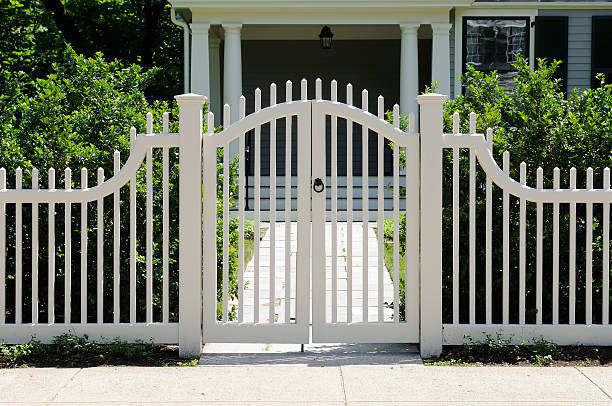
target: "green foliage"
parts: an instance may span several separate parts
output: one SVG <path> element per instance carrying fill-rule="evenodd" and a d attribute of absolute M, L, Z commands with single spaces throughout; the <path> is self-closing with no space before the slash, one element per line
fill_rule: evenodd
<path fill-rule="evenodd" d="M 460 365 L 479 364 L 511 364 L 526 363 L 535 366 L 545 366 L 549 365 L 560 356 L 560 351 L 557 345 L 540 337 L 518 344 L 513 344 L 512 338 L 505 338 L 498 334 L 494 337 L 487 334 L 483 340 L 475 340 L 471 337 L 465 337 L 466 341 L 463 345 L 449 350 L 439 358 L 427 360 L 424 364 L 432 366 Z"/>
<path fill-rule="evenodd" d="M 578 187 L 584 187 L 585 172 L 588 167 L 594 168 L 594 184 L 598 187 L 603 183 L 603 169 L 612 163 L 612 85 L 605 84 L 603 76 L 599 75 L 601 87 L 581 91 L 575 90 L 565 99 L 558 80 L 552 77 L 560 62 L 538 61 L 537 69 L 532 70 L 524 58 L 519 57 L 515 66 L 518 72 L 515 90 L 506 94 L 499 85 L 499 75 L 495 72 L 488 74 L 476 71 L 470 65 L 462 81 L 465 92 L 444 104 L 444 130 L 449 134 L 452 130 L 452 117 L 454 112 L 459 112 L 461 119 L 461 133 L 469 132 L 469 112 L 476 112 L 477 133 L 485 133 L 487 128 L 492 128 L 494 133 L 493 144 L 494 157 L 501 167 L 503 151 L 509 151 L 511 159 L 510 176 L 519 180 L 519 163 L 527 163 L 527 185 L 535 185 L 536 168 L 542 167 L 544 172 L 544 188 L 552 187 L 553 167 L 561 168 L 561 188 L 569 187 L 569 168 L 576 167 L 578 175 Z M 448 149 L 444 152 L 443 221 L 443 318 L 446 323 L 452 321 L 452 150 Z M 527 204 L 527 281 L 527 322 L 534 322 L 537 312 L 535 308 L 535 272 L 536 235 L 535 204 Z M 585 205 L 578 205 L 577 245 L 577 301 L 576 308 L 577 322 L 584 322 L 585 306 L 584 294 L 585 278 Z M 518 283 L 518 199 L 510 198 L 510 310 L 518 307 Z M 469 227 L 466 220 L 469 216 L 468 176 L 469 158 L 467 151 L 461 150 L 460 155 L 460 252 L 468 253 Z M 569 286 L 568 255 L 560 255 L 560 322 L 567 323 Z M 477 168 L 476 201 L 477 231 L 484 230 L 485 206 L 485 174 Z M 544 225 L 543 257 L 545 262 L 543 280 L 552 281 L 552 221 L 545 220 Z M 601 241 L 602 209 L 596 205 L 594 212 L 594 256 L 593 269 L 601 269 Z M 493 291 L 501 291 L 502 245 L 499 238 L 494 238 L 493 251 Z M 501 190 L 493 185 L 493 236 L 502 236 Z M 477 272 L 476 289 L 476 320 L 484 321 L 484 301 L 485 293 L 484 272 Z M 568 252 L 569 211 L 565 205 L 561 205 L 560 222 L 560 253 Z M 593 301 L 594 323 L 601 318 L 601 276 L 595 272 Z M 460 255 L 460 297 L 468 297 L 468 255 Z M 485 237 L 479 233 L 476 242 L 476 269 L 484 269 Z M 502 295 L 493 295 L 493 322 L 501 322 Z M 544 289 L 544 306 L 552 304 L 551 289 Z M 469 306 L 460 306 L 460 321 L 467 321 Z M 552 205 L 544 205 L 544 219 L 552 219 Z M 544 311 L 543 318 L 545 323 L 551 323 L 551 311 Z M 392 236 L 391 224 L 385 224 L 385 236 Z M 401 117 L 400 127 L 405 130 L 408 124 L 406 117 Z M 511 322 L 518 322 L 517 312 L 511 311 Z M 401 162 L 405 163 L 405 156 L 401 152 Z"/>
<path fill-rule="evenodd" d="M 8 345 L 0 342 L 0 367 L 47 366 L 84 366 L 93 365 L 156 364 L 159 358 L 172 360 L 178 358 L 171 354 L 165 346 L 158 345 L 140 340 L 129 342 L 117 339 L 98 341 L 90 340 L 87 335 L 81 336 L 70 334 L 64 334 L 53 338 L 51 344 L 45 344 L 33 339 L 26 344 Z M 186 366 L 197 365 L 198 360 L 185 362 L 176 362 L 177 366 Z"/>

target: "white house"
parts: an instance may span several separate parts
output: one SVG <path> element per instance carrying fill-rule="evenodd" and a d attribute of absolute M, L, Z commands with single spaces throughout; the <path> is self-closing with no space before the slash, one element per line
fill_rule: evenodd
<path fill-rule="evenodd" d="M 233 120 L 237 119 L 239 96 L 245 94 L 247 101 L 247 114 L 254 110 L 253 95 L 255 88 L 262 88 L 262 100 L 267 101 L 269 84 L 275 82 L 281 87 L 288 79 L 297 84 L 302 77 L 308 79 L 310 96 L 314 96 L 314 79 L 320 76 L 326 84 L 336 78 L 340 90 L 348 83 L 353 83 L 358 106 L 360 89 L 368 89 L 373 106 L 377 95 L 384 95 L 387 108 L 398 102 L 402 113 L 416 112 L 417 108 L 415 97 L 434 81 L 438 82 L 438 92 L 452 96 L 461 93 L 459 78 L 468 63 L 485 72 L 495 69 L 502 74 L 506 86 L 512 86 L 513 69 L 510 64 L 518 53 L 528 57 L 531 64 L 539 57 L 560 59 L 564 61 L 558 74 L 567 90 L 589 88 L 597 71 L 612 74 L 612 55 L 607 47 L 612 35 L 612 1 L 549 1 L 409 0 L 171 0 L 173 21 L 184 28 L 185 46 L 185 91 L 203 94 L 208 97 L 211 111 L 219 118 L 223 104 L 230 104 Z M 354 153 L 356 175 L 360 175 L 361 151 L 357 135 Z M 326 26 L 332 31 L 331 45 L 324 48 L 320 37 Z M 372 137 L 370 149 L 371 170 L 376 168 L 376 141 Z M 284 173 L 283 160 L 278 158 L 278 176 Z M 324 97 L 329 98 L 329 86 L 324 84 Z M 340 135 L 338 148 L 342 152 L 344 138 Z M 262 162 L 269 162 L 264 149 Z M 339 92 L 340 101 L 345 101 L 343 92 Z M 344 172 L 340 161 L 339 174 Z"/>

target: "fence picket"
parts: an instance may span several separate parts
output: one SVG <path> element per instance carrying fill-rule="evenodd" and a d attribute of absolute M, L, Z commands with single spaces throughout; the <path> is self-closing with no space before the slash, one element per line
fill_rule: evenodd
<path fill-rule="evenodd" d="M 104 232 L 104 198 L 100 197 L 97 201 L 97 256 L 96 263 L 97 267 L 96 290 L 97 319 L 97 323 L 103 323 L 103 305 L 104 301 L 103 286 L 104 258 L 104 238 L 103 240 Z M 104 169 L 99 167 L 97 173 L 97 182 L 100 186 L 104 181 Z"/>
<path fill-rule="evenodd" d="M 593 203 L 587 203 L 586 206 L 586 292 L 585 315 L 585 321 L 587 325 L 592 324 L 592 305 L 593 277 L 592 273 L 593 261 Z M 593 170 L 590 166 L 587 170 L 587 176 L 586 185 L 587 189 L 592 190 L 593 188 Z"/>
<path fill-rule="evenodd" d="M 509 194 L 504 188 L 503 193 L 503 248 L 502 293 L 502 324 L 509 324 L 509 290 L 510 282 L 509 278 L 510 274 L 510 254 L 509 245 L 510 241 L 509 230 L 510 230 L 509 223 L 510 211 L 509 198 Z M 510 176 L 510 151 L 504 151 L 503 156 L 503 171 L 506 176 Z"/>
<path fill-rule="evenodd" d="M 120 323 L 120 244 L 121 240 L 120 207 L 120 190 L 116 190 L 113 196 L 113 279 L 113 323 Z M 116 177 L 120 170 L 120 152 L 116 150 L 114 154 L 113 173 Z"/>
<path fill-rule="evenodd" d="M 526 200 L 522 197 L 520 200 L 519 213 L 519 324 L 525 324 L 525 296 L 526 262 Z M 521 185 L 526 185 L 526 163 L 521 161 L 520 168 L 520 181 Z"/>
<path fill-rule="evenodd" d="M 32 203 L 32 230 L 31 253 L 31 278 L 32 306 L 31 310 L 32 314 L 32 324 L 38 324 L 38 306 L 39 296 L 38 292 L 39 272 L 39 207 L 38 203 Z M 39 186 L 38 168 L 32 168 L 32 190 L 38 190 Z"/>
<path fill-rule="evenodd" d="M 485 308 L 486 313 L 485 318 L 487 324 L 492 324 L 492 199 L 492 183 L 490 175 L 486 174 L 486 191 L 485 202 L 486 206 L 485 221 L 486 232 L 485 253 L 485 291 L 486 299 Z M 493 156 L 493 132 L 491 128 L 487 129 L 486 137 L 487 145 L 491 156 Z"/>
<path fill-rule="evenodd" d="M 22 324 L 22 277 L 23 279 L 22 270 L 22 234 L 23 230 L 22 221 L 22 203 L 16 203 L 16 227 L 15 231 L 16 235 L 16 254 L 15 289 L 15 324 Z M 22 189 L 22 168 L 16 168 L 16 189 Z"/>
<path fill-rule="evenodd" d="M 469 320 L 470 324 L 476 324 L 476 164 L 475 151 L 470 148 L 469 161 Z M 470 134 L 476 134 L 476 115 L 472 112 L 469 116 Z"/>
<path fill-rule="evenodd" d="M 576 292 L 576 203 L 570 203 L 570 232 L 569 263 L 569 324 L 575 324 L 575 314 Z M 573 166 L 570 170 L 570 189 L 576 189 L 576 170 Z"/>
<path fill-rule="evenodd" d="M 162 148 L 162 226 L 163 230 L 162 241 L 162 279 L 163 283 L 162 288 L 162 323 L 169 323 L 169 206 L 169 148 Z M 162 118 L 163 133 L 169 133 L 169 112 L 164 112 Z"/>
<path fill-rule="evenodd" d="M 239 140 L 239 167 L 238 172 L 239 182 L 239 194 L 238 205 L 239 219 L 238 264 L 238 320 L 241 324 L 244 320 L 244 224 L 245 220 L 244 215 L 244 204 L 245 198 L 244 194 L 245 184 L 245 173 L 246 169 L 245 160 L 245 134 L 241 134 Z M 245 119 L 246 105 L 245 97 L 241 95 L 239 102 L 239 120 Z M 254 233 L 254 238 L 258 237 L 256 233 Z"/>
<path fill-rule="evenodd" d="M 136 323 L 136 282 L 137 275 L 136 271 L 137 241 L 136 232 L 137 234 L 136 214 L 137 200 L 137 177 L 135 172 L 129 181 L 130 185 L 130 296 L 129 300 L 130 306 L 130 315 L 129 319 L 132 324 Z M 136 140 L 136 129 L 131 126 L 130 133 L 130 140 L 131 150 L 134 148 Z"/>
<path fill-rule="evenodd" d="M 67 201 L 65 204 L 64 229 L 65 244 L 64 253 L 65 251 L 64 274 L 64 323 L 71 323 L 71 290 L 72 258 L 71 235 L 72 225 L 71 202 Z M 66 168 L 64 177 L 65 179 L 65 190 L 71 190 L 72 186 L 71 175 L 72 173 L 70 168 Z"/>
<path fill-rule="evenodd" d="M 153 193 L 152 168 L 153 162 L 152 148 L 148 148 L 146 156 L 146 242 L 146 323 L 153 323 L 153 309 L 152 305 L 153 299 Z M 146 136 L 153 135 L 153 127 L 152 112 L 147 112 Z"/>
<path fill-rule="evenodd" d="M 559 320 L 559 203 L 555 202 L 553 205 L 553 287 L 552 285 L 553 293 L 553 309 L 552 324 L 558 324 Z M 560 172 L 559 168 L 554 168 L 553 173 L 553 189 L 560 189 Z"/>
<path fill-rule="evenodd" d="M 87 202 L 81 202 L 81 239 L 80 248 L 81 252 L 80 281 L 80 303 L 81 323 L 83 324 L 87 323 L 87 300 L 88 290 L 87 288 L 88 272 L 87 247 L 88 243 L 88 223 Z M 88 177 L 87 168 L 81 168 L 81 189 L 83 190 L 88 188 Z"/>
<path fill-rule="evenodd" d="M 55 223 L 55 203 L 49 203 L 48 210 L 48 324 L 55 324 L 55 292 L 56 262 Z M 54 168 L 50 168 L 48 172 L 48 186 L 49 190 L 56 190 L 55 181 L 56 183 Z M 2 228 L 1 223 L 0 228 Z"/>
<path fill-rule="evenodd" d="M 543 244 L 542 239 L 543 235 L 543 206 L 542 202 L 538 202 L 536 206 L 536 253 L 536 311 L 537 309 L 536 318 L 536 324 L 542 324 L 542 292 L 543 288 L 542 284 L 543 262 Z M 543 189 L 543 170 L 540 166 L 536 171 L 536 185 L 537 189 Z"/>
<path fill-rule="evenodd" d="M 5 324 L 6 316 L 6 205 L 4 202 L 0 202 L 0 324 Z M 0 190 L 6 190 L 6 168 L 0 168 Z"/>

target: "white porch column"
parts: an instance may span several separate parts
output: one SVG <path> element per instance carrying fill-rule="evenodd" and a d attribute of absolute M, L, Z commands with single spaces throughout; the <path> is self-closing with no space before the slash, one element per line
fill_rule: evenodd
<path fill-rule="evenodd" d="M 239 99 L 242 93 L 242 70 L 241 47 L 241 24 L 222 24 L 225 32 L 224 55 L 224 77 L 223 82 L 224 104 L 229 104 L 231 111 L 231 117 L 230 122 L 234 122 L 238 119 Z"/>
<path fill-rule="evenodd" d="M 191 77 L 191 92 L 203 95 L 208 98 L 210 97 L 209 60 L 209 37 L 208 35 L 210 24 L 204 23 L 194 23 L 190 25 L 192 33 Z"/>
<path fill-rule="evenodd" d="M 210 68 L 210 89 L 209 108 L 214 114 L 216 118 L 221 118 L 222 104 L 220 86 L 220 44 L 221 40 L 212 36 L 209 40 Z"/>
<path fill-rule="evenodd" d="M 432 23 L 433 36 L 432 51 L 432 81 L 438 81 L 438 88 L 437 93 L 445 95 L 450 95 L 450 57 L 449 32 L 452 25 L 447 23 Z"/>
<path fill-rule="evenodd" d="M 418 51 L 417 32 L 421 23 L 406 23 L 400 24 L 401 34 L 400 97 L 400 113 L 406 115 L 413 112 L 418 122 L 418 110 L 416 98 L 418 94 L 418 86 L 419 82 L 418 69 L 419 60 L 418 59 Z"/>

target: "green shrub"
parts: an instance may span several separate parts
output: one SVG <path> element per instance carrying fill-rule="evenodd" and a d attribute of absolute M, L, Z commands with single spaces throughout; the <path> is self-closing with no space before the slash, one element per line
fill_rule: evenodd
<path fill-rule="evenodd" d="M 565 99 L 558 80 L 552 76 L 559 63 L 539 60 L 537 69 L 531 70 L 525 59 L 519 57 L 515 66 L 518 72 L 515 90 L 506 94 L 499 85 L 499 77 L 495 71 L 489 74 L 479 72 L 468 66 L 467 74 L 461 78 L 464 93 L 446 102 L 444 108 L 444 131 L 452 132 L 452 116 L 455 111 L 460 112 L 462 133 L 469 132 L 469 112 L 477 113 L 477 132 L 484 133 L 488 127 L 493 129 L 494 157 L 501 167 L 503 151 L 509 151 L 511 159 L 510 177 L 519 179 L 519 162 L 527 163 L 527 185 L 535 185 L 536 167 L 542 167 L 544 171 L 544 188 L 552 187 L 553 167 L 561 168 L 561 187 L 569 187 L 569 168 L 576 167 L 578 175 L 578 187 L 584 187 L 586 168 L 593 167 L 595 188 L 602 184 L 603 169 L 612 163 L 612 85 L 606 84 L 600 75 L 601 87 L 581 91 L 575 90 Z M 444 149 L 443 218 L 443 322 L 452 322 L 452 149 Z M 485 274 L 485 240 L 484 236 L 485 202 L 485 175 L 481 169 L 477 169 L 476 202 L 477 229 L 476 248 L 476 322 L 484 322 Z M 468 288 L 469 198 L 467 189 L 469 162 L 468 150 L 461 150 L 460 191 L 460 297 L 468 297 Z M 535 204 L 527 203 L 527 272 L 526 284 L 527 323 L 534 322 L 537 312 L 535 308 L 535 237 L 536 231 Z M 518 200 L 512 197 L 510 201 L 510 293 L 511 324 L 518 321 L 518 294 L 518 249 L 519 234 Z M 576 323 L 584 323 L 585 305 L 585 205 L 578 205 L 576 274 L 577 284 Z M 552 220 L 552 205 L 544 204 L 543 252 L 544 264 L 543 281 L 552 280 Z M 569 300 L 568 255 L 560 255 L 560 323 L 567 323 Z M 492 257 L 493 291 L 502 291 L 502 246 L 500 238 L 494 237 Z M 593 224 L 594 236 L 593 269 L 601 269 L 601 247 L 602 209 L 595 204 Z M 493 237 L 502 235 L 501 190 L 493 185 Z M 569 212 L 566 205 L 561 205 L 560 224 L 560 253 L 568 252 Z M 593 322 L 601 322 L 601 302 L 602 276 L 594 271 Z M 543 322 L 549 324 L 553 319 L 549 307 L 552 302 L 551 288 L 545 287 Z M 501 322 L 502 295 L 493 295 L 493 322 Z M 460 306 L 460 320 L 465 323 L 468 319 L 469 306 Z M 391 225 L 385 224 L 385 235 L 392 235 Z M 407 124 L 404 116 L 400 124 L 404 130 Z"/>

